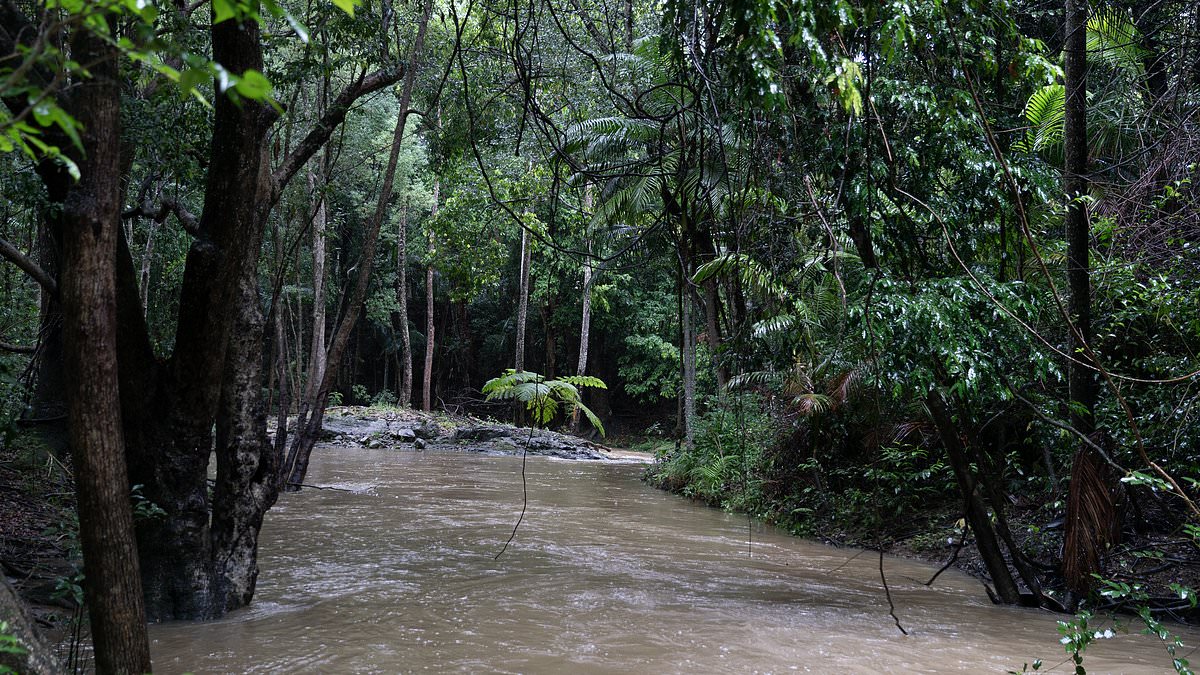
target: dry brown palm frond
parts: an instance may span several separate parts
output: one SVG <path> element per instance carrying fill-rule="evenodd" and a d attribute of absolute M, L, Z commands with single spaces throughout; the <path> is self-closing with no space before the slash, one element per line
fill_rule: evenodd
<path fill-rule="evenodd" d="M 1115 483 L 1109 467 L 1095 450 L 1084 445 L 1076 452 L 1072 467 L 1063 555 L 1063 572 L 1069 588 L 1079 595 L 1085 595 L 1092 589 L 1093 575 L 1101 572 L 1101 557 L 1106 550 L 1117 542 L 1119 531 L 1115 500 Z"/>

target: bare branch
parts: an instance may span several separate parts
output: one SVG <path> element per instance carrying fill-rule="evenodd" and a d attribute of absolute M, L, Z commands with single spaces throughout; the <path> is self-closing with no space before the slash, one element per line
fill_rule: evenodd
<path fill-rule="evenodd" d="M 351 106 L 361 97 L 380 90 L 401 80 L 405 73 L 406 68 L 399 67 L 391 69 L 377 71 L 368 75 L 361 76 L 354 82 L 343 90 L 329 106 L 323 115 L 296 146 L 282 161 L 272 174 L 273 198 L 277 198 L 278 194 L 311 157 L 326 143 L 334 131 L 344 120 Z"/>
<path fill-rule="evenodd" d="M 147 218 L 161 224 L 170 214 L 174 213 L 184 230 L 195 237 L 199 231 L 199 218 L 192 213 L 175 198 L 164 198 L 158 208 L 154 208 L 149 200 L 143 201 L 138 207 L 121 212 L 122 219 L 126 219 L 138 217 Z"/>
<path fill-rule="evenodd" d="M 0 255 L 14 263 L 50 293 L 55 296 L 58 290 L 56 280 L 46 272 L 34 261 L 23 253 L 7 240 L 0 238 Z"/>
<path fill-rule="evenodd" d="M 35 352 L 37 348 L 36 345 L 19 345 L 2 341 L 0 341 L 0 351 L 15 353 L 31 354 Z"/>

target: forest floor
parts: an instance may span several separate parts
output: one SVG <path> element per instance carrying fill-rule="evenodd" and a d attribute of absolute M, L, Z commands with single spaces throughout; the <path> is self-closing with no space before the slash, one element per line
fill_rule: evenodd
<path fill-rule="evenodd" d="M 18 437 L 14 443 L 0 444 L 0 570 L 26 603 L 35 625 L 49 644 L 61 644 L 78 609 L 75 578 L 79 557 L 73 482 L 69 468 L 29 438 Z"/>

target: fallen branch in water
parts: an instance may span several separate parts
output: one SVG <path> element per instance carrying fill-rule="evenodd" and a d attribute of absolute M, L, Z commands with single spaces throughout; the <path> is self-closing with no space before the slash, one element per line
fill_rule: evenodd
<path fill-rule="evenodd" d="M 895 607 L 886 578 L 884 571 L 884 552 L 881 546 L 878 551 L 878 567 L 881 580 L 889 606 L 889 614 L 893 619 L 896 626 L 903 635 L 907 636 L 908 632 L 902 625 L 895 612 Z"/>
<path fill-rule="evenodd" d="M 323 486 L 300 483 L 286 483 L 290 487 L 300 487 L 311 488 L 321 490 L 330 490 L 335 491 L 354 492 L 351 489 L 328 486 Z"/>
<path fill-rule="evenodd" d="M 969 524 L 964 516 L 963 521 L 965 524 L 962 533 L 950 559 L 938 570 L 933 575 L 924 585 L 928 587 L 932 585 L 937 578 L 957 561 L 958 557 L 966 543 L 967 535 L 970 529 Z"/>

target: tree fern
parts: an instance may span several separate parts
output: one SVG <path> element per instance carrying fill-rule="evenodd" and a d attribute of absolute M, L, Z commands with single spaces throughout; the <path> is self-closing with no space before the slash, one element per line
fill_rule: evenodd
<path fill-rule="evenodd" d="M 607 389 L 604 382 L 598 378 L 590 376 L 568 376 L 549 380 L 536 372 L 507 369 L 503 374 L 486 382 L 481 390 L 488 400 L 515 400 L 523 403 L 533 418 L 535 425 L 544 426 L 552 421 L 563 407 L 568 414 L 579 409 L 603 437 L 605 433 L 601 420 L 581 401 L 580 387 Z"/>

